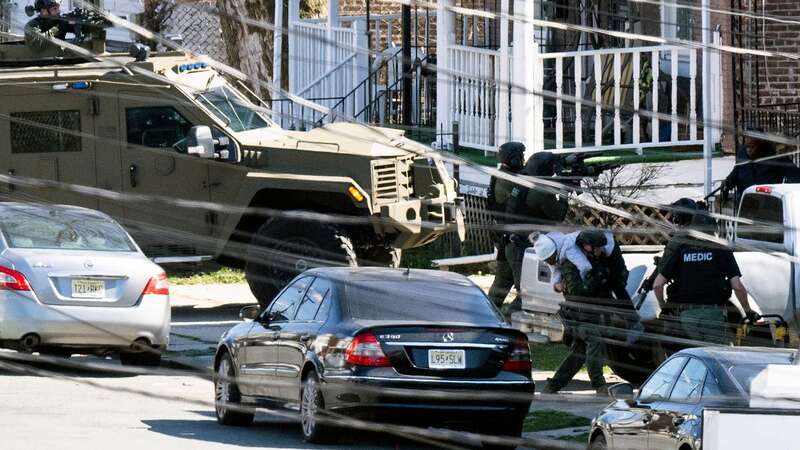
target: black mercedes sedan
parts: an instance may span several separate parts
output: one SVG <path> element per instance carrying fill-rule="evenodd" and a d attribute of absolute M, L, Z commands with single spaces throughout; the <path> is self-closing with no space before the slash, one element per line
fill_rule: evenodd
<path fill-rule="evenodd" d="M 462 275 L 439 271 L 375 268 L 316 268 L 297 276 L 260 314 L 256 306 L 244 308 L 240 314 L 245 321 L 226 332 L 221 338 L 215 358 L 216 415 L 220 424 L 245 425 L 252 423 L 254 406 L 299 408 L 303 437 L 311 443 L 334 437 L 337 420 L 352 418 L 373 422 L 378 430 L 384 424 L 404 424 L 459 429 L 518 438 L 534 395 L 530 352 L 526 335 L 512 328 L 479 287 Z"/>
<path fill-rule="evenodd" d="M 683 350 L 673 355 L 654 371 L 635 396 L 631 384 L 623 383 L 612 386 L 608 392 L 616 400 L 593 419 L 589 450 L 617 449 L 658 450 L 701 450 L 703 410 L 708 407 L 749 408 L 751 381 L 769 365 L 792 364 L 796 351 L 787 349 L 744 347 L 706 347 Z"/>

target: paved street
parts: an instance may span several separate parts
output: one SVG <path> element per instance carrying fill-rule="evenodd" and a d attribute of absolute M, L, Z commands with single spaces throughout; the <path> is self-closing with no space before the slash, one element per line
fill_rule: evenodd
<path fill-rule="evenodd" d="M 21 376 L 0 370 L 0 421 L 3 431 L 1 448 L 8 450 L 57 449 L 62 450 L 84 450 L 88 448 L 141 449 L 223 449 L 246 448 L 283 449 L 309 448 L 302 440 L 298 424 L 287 419 L 258 414 L 255 426 L 244 428 L 227 428 L 216 424 L 212 404 L 213 383 L 191 376 L 140 375 L 136 376 L 111 375 L 96 371 L 56 371 L 62 379 L 54 379 L 42 376 Z M 358 433 L 344 439 L 336 446 L 319 448 L 409 449 L 418 447 L 407 441 L 397 442 L 391 437 Z"/>
<path fill-rule="evenodd" d="M 16 365 L 18 371 L 0 368 L 0 421 L 3 425 L 2 450 L 46 449 L 83 450 L 88 446 L 111 445 L 116 449 L 214 449 L 258 447 L 279 449 L 310 448 L 302 440 L 297 423 L 288 418 L 259 412 L 254 426 L 245 428 L 222 427 L 216 423 L 213 410 L 213 383 L 193 374 L 185 365 L 210 369 L 215 344 L 221 333 L 237 321 L 239 309 L 253 300 L 242 285 L 197 287 L 173 286 L 173 315 L 171 347 L 166 357 L 167 361 L 159 374 L 138 375 L 109 372 L 100 369 L 74 370 L 52 365 Z M 593 397 L 584 373 L 567 389 L 571 396 L 543 398 L 537 396 L 532 409 L 556 409 L 589 417 L 606 404 L 606 400 Z M 355 432 L 349 433 L 335 446 L 319 448 L 420 449 L 417 443 L 384 435 Z M 117 360 L 75 356 L 70 362 L 95 364 L 103 368 L 122 369 Z M 536 371 L 534 375 L 539 387 L 552 372 Z M 215 296 L 226 291 L 231 297 L 227 300 Z M 208 292 L 209 300 L 205 302 L 199 295 Z M 487 280 L 478 279 L 480 285 Z"/>

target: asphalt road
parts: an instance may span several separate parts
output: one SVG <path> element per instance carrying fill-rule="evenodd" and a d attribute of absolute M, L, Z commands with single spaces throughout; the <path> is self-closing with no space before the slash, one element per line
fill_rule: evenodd
<path fill-rule="evenodd" d="M 21 374 L 0 368 L 0 426 L 2 433 L 0 448 L 4 450 L 32 450 L 39 449 L 84 450 L 93 448 L 178 450 L 262 448 L 267 449 L 305 449 L 311 447 L 303 442 L 298 423 L 289 418 L 273 416 L 259 412 L 254 426 L 242 428 L 223 427 L 216 422 L 212 405 L 213 387 L 212 382 L 189 375 L 129 375 L 108 373 L 98 370 L 68 370 L 40 364 L 16 366 L 22 370 L 38 372 L 34 374 Z M 424 448 L 412 442 L 385 435 L 356 432 L 344 434 L 338 445 L 317 447 L 322 449 L 347 448 L 380 449 L 401 449 Z M 84 360 L 119 368 L 115 361 L 73 357 L 77 361 Z"/>
<path fill-rule="evenodd" d="M 221 333 L 238 320 L 238 310 L 245 302 L 235 301 L 174 305 L 171 342 L 164 366 L 159 373 L 118 373 L 123 369 L 115 359 L 74 356 L 68 362 L 79 367 L 49 364 L 23 364 L 4 358 L 16 353 L 3 351 L 0 356 L 0 450 L 32 450 L 43 449 L 84 450 L 93 448 L 136 449 L 148 448 L 161 450 L 246 448 L 283 449 L 328 448 L 397 449 L 431 448 L 392 435 L 353 431 L 343 433 L 338 445 L 323 447 L 311 446 L 303 442 L 298 424 L 290 418 L 259 412 L 254 426 L 243 428 L 224 427 L 216 423 L 213 408 L 213 383 L 197 375 L 211 366 L 214 347 Z M 576 394 L 572 402 L 560 398 L 536 398 L 533 409 L 559 409 L 590 417 L 608 401 L 595 398 L 584 381 L 578 380 L 570 388 Z M 534 376 L 540 384 L 550 373 L 537 371 Z M 196 366 L 196 373 L 175 362 Z M 98 367 L 85 368 L 88 363 Z"/>

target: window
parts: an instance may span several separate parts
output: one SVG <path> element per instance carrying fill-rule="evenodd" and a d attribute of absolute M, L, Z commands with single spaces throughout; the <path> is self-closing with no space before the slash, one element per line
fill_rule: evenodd
<path fill-rule="evenodd" d="M 297 307 L 303 297 L 307 287 L 313 278 L 309 277 L 304 277 L 297 280 L 289 286 L 274 300 L 268 312 L 268 316 L 272 322 L 278 322 L 290 320 L 294 317 Z"/>
<path fill-rule="evenodd" d="M 127 142 L 131 144 L 159 148 L 170 148 L 176 143 L 186 137 L 192 125 L 189 121 L 182 116 L 175 108 L 168 106 L 154 107 L 130 108 L 126 109 Z"/>
<path fill-rule="evenodd" d="M 59 111 L 21 112 L 10 114 L 10 137 L 12 153 L 41 153 L 64 152 L 77 152 L 82 150 L 81 129 L 81 116 L 79 110 Z"/>
<path fill-rule="evenodd" d="M 697 359 L 691 358 L 681 373 L 670 396 L 670 400 L 676 402 L 682 402 L 693 403 L 697 401 L 700 397 L 703 385 L 707 372 L 705 365 Z"/>
<path fill-rule="evenodd" d="M 224 121 L 229 128 L 236 132 L 252 130 L 271 126 L 267 119 L 255 108 L 255 106 L 244 100 L 231 89 L 227 87 L 218 87 L 197 95 L 196 99 L 212 113 L 219 118 Z"/>
<path fill-rule="evenodd" d="M 740 238 L 775 243 L 781 244 L 784 242 L 783 221 L 783 205 L 780 198 L 762 194 L 746 194 L 742 200 L 739 214 L 742 219 L 749 219 L 754 221 L 755 225 L 743 224 L 737 225 L 737 236 Z M 738 227 L 746 227 L 741 232 Z"/>
<path fill-rule="evenodd" d="M 440 283 L 411 279 L 401 281 L 362 279 L 346 285 L 346 298 L 343 307 L 351 318 L 369 320 L 410 320 L 477 323 L 495 326 L 504 319 L 500 318 L 490 301 L 481 289 L 469 283 L 457 283 L 450 280 L 444 280 Z"/>
<path fill-rule="evenodd" d="M 722 394 L 716 379 L 711 373 L 708 373 L 705 380 L 702 393 L 702 398 L 706 400 L 713 399 L 721 399 Z"/>
<path fill-rule="evenodd" d="M 328 295 L 331 289 L 330 281 L 320 278 L 316 278 L 315 280 L 308 290 L 298 310 L 295 320 L 300 321 L 310 321 L 314 320 L 320 306 Z"/>
<path fill-rule="evenodd" d="M 0 230 L 9 246 L 13 248 L 44 249 L 61 249 L 102 251 L 135 252 L 136 248 L 128 236 L 115 221 L 67 211 L 52 210 L 48 211 L 19 208 L 14 208 L 0 215 Z"/>
<path fill-rule="evenodd" d="M 669 360 L 656 371 L 641 389 L 639 399 L 643 403 L 663 400 L 667 398 L 674 379 L 683 367 L 686 361 L 686 357 L 678 357 Z"/>

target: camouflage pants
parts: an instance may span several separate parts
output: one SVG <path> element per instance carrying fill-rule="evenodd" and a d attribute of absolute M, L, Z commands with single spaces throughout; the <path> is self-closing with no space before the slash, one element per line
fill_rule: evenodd
<path fill-rule="evenodd" d="M 727 345 L 730 344 L 730 338 L 727 327 L 727 320 L 726 309 L 723 307 L 708 306 L 710 307 L 684 310 L 680 314 L 680 323 L 686 338 L 697 341 L 701 341 L 706 343 Z M 699 343 L 695 345 L 703 345 Z"/>
<path fill-rule="evenodd" d="M 498 244 L 498 253 L 496 264 L 497 265 L 494 280 L 488 294 L 492 302 L 500 309 L 512 286 L 516 288 L 517 292 L 517 296 L 512 303 L 512 308 L 515 307 L 520 310 L 520 302 L 519 295 L 522 264 L 525 248 L 504 238 L 503 243 Z"/>
<path fill-rule="evenodd" d="M 558 391 L 568 384 L 581 368 L 586 365 L 592 387 L 596 389 L 606 384 L 603 374 L 603 368 L 605 357 L 605 347 L 601 338 L 599 325 L 590 324 L 577 324 L 569 326 L 573 336 L 570 352 L 562 362 L 549 382 L 548 388 L 554 391 Z"/>

